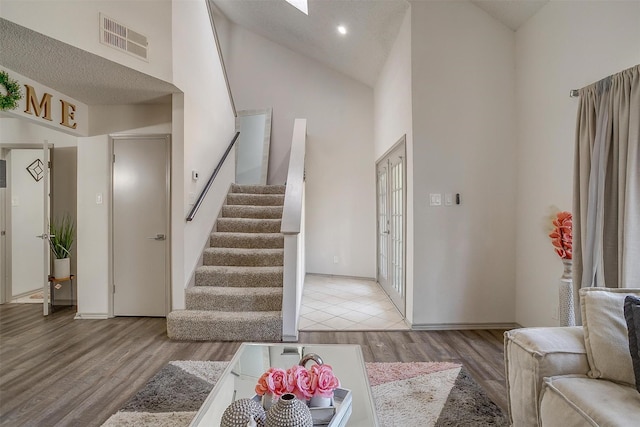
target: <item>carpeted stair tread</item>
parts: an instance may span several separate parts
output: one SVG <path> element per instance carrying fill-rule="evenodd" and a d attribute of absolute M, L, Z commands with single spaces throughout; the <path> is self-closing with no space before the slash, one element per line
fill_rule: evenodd
<path fill-rule="evenodd" d="M 281 229 L 281 219 L 266 219 L 244 218 L 218 218 L 217 222 L 216 231 L 223 232 L 263 233 L 279 233 Z"/>
<path fill-rule="evenodd" d="M 167 333 L 170 339 L 200 341 L 282 341 L 282 319 L 280 311 L 226 312 L 222 311 L 186 310 L 178 310 L 170 313 L 167 317 Z"/>
<path fill-rule="evenodd" d="M 286 186 L 282 185 L 249 185 L 233 184 L 231 190 L 232 193 L 262 194 L 285 194 Z"/>
<path fill-rule="evenodd" d="M 282 266 L 284 249 L 257 249 L 235 248 L 205 248 L 203 255 L 203 259 L 204 265 L 233 266 Z"/>
<path fill-rule="evenodd" d="M 233 183 L 210 237 L 210 247 L 204 249 L 202 256 L 203 264 L 195 270 L 195 286 L 185 289 L 185 310 L 172 311 L 167 317 L 167 333 L 170 339 L 204 341 L 282 341 L 282 318 L 284 235 L 280 233 L 285 190 L 285 186 L 238 185 Z"/>
<path fill-rule="evenodd" d="M 196 269 L 195 276 L 195 285 L 203 287 L 207 286 L 230 287 L 283 287 L 283 266 L 254 267 L 236 266 L 210 266 L 204 265 Z"/>
<path fill-rule="evenodd" d="M 282 288 L 272 287 L 256 287 L 258 288 L 244 287 L 240 288 L 234 287 L 194 287 L 186 289 L 186 309 L 191 310 L 234 311 L 274 311 L 282 309 Z"/>
<path fill-rule="evenodd" d="M 265 206 L 243 205 L 224 205 L 222 208 L 222 217 L 229 218 L 251 218 L 274 219 L 278 219 L 282 218 L 283 206 Z"/>
<path fill-rule="evenodd" d="M 228 193 L 227 198 L 226 205 L 243 205 L 266 206 L 282 206 L 284 203 L 284 195 L 280 194 L 256 194 L 234 193 Z"/>
<path fill-rule="evenodd" d="M 215 232 L 211 234 L 210 245 L 211 247 L 242 248 L 254 248 L 258 249 L 275 248 L 284 248 L 284 235 L 280 233 L 242 233 L 220 232 Z"/>

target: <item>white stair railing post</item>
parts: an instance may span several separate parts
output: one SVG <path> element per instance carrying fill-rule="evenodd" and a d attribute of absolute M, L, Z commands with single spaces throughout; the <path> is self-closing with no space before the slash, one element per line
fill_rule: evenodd
<path fill-rule="evenodd" d="M 306 136 L 306 119 L 296 119 L 294 125 L 289 164 L 282 219 L 281 231 L 284 235 L 284 260 L 282 312 L 283 326 L 282 335 L 283 341 L 298 341 L 298 321 L 303 289 L 305 271 L 304 254 L 304 167 Z"/>

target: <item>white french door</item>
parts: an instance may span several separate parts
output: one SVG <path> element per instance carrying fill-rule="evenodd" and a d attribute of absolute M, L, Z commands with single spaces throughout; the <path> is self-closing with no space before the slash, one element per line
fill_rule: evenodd
<path fill-rule="evenodd" d="M 377 280 L 401 313 L 405 314 L 406 295 L 405 286 L 405 218 L 406 195 L 405 139 L 404 137 L 376 164 L 377 210 Z"/>

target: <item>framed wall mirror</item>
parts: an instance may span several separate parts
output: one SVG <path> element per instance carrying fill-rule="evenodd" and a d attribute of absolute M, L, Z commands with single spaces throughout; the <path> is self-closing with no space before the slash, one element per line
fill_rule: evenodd
<path fill-rule="evenodd" d="M 236 120 L 236 131 L 241 132 L 236 143 L 236 183 L 240 184 L 261 185 L 266 185 L 268 168 L 271 130 L 272 112 L 271 108 L 256 110 L 247 110 L 239 111 Z"/>

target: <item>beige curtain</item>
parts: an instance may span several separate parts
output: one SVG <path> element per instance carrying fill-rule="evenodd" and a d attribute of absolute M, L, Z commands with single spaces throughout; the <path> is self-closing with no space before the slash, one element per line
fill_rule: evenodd
<path fill-rule="evenodd" d="M 577 293 L 578 288 L 595 286 L 618 288 L 633 287 L 640 288 L 640 64 L 581 89 L 577 120 L 574 174 L 574 243 L 574 300 L 578 302 Z"/>

